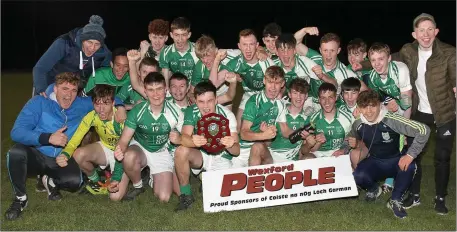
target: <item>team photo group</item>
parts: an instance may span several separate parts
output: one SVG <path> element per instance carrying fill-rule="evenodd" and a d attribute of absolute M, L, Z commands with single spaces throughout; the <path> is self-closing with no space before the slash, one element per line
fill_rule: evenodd
<path fill-rule="evenodd" d="M 327 157 L 349 157 L 353 178 L 365 201 L 374 202 L 383 194 L 388 194 L 387 208 L 398 218 L 407 218 L 407 209 L 421 205 L 422 158 L 431 134 L 435 133 L 434 168 L 435 199 L 423 199 L 424 204 L 432 203 L 436 214 L 445 215 L 449 212 L 445 203 L 450 175 L 450 161 L 455 139 L 456 77 L 456 48 L 439 40 L 437 23 L 432 15 L 423 13 L 411 20 L 411 42 L 406 44 L 397 52 L 392 52 L 388 44 L 377 42 L 368 45 L 362 38 L 353 38 L 344 45 L 336 33 L 320 33 L 318 25 L 300 28 L 293 32 L 286 32 L 276 23 L 266 24 L 260 36 L 250 28 L 239 31 L 236 48 L 220 48 L 212 37 L 205 35 L 194 36 L 197 40 L 191 41 L 191 22 L 184 16 L 172 20 L 154 19 L 148 24 L 148 40 L 140 41 L 135 48 L 112 48 L 105 44 L 106 34 L 101 16 L 91 15 L 89 23 L 57 37 L 33 67 L 33 94 L 18 115 L 10 134 L 14 144 L 7 152 L 7 168 L 14 195 L 12 203 L 4 214 L 7 220 L 17 220 L 26 210 L 28 203 L 26 183 L 28 177 L 36 178 L 36 191 L 46 192 L 47 200 L 60 201 L 64 191 L 107 196 L 111 201 L 133 201 L 150 187 L 155 197 L 166 204 L 173 196 L 180 199 L 175 211 L 188 210 L 201 195 L 194 195 L 190 183 L 193 175 L 201 184 L 203 171 L 207 175 L 215 171 L 296 161 L 304 162 Z M 307 37 L 319 37 L 319 47 L 309 48 L 303 40 Z M 338 54 L 345 49 L 349 63 L 344 65 L 338 58 Z"/>

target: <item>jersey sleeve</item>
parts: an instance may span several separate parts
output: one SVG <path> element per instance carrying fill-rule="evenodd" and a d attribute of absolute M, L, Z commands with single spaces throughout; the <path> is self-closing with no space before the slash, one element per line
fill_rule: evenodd
<path fill-rule="evenodd" d="M 187 107 L 184 113 L 183 125 L 190 125 L 195 127 L 196 122 L 195 121 L 193 112 L 194 108 L 195 107 Z"/>
<path fill-rule="evenodd" d="M 166 69 L 170 69 L 167 57 L 167 55 L 169 51 L 170 50 L 168 46 L 163 49 L 162 50 L 159 57 L 159 67 L 163 69 L 165 68 Z"/>
<path fill-rule="evenodd" d="M 123 172 L 124 174 L 123 167 L 122 163 L 115 159 L 114 170 L 113 169 L 113 174 L 111 178 L 111 181 L 115 181 L 120 182 L 122 178 Z"/>
<path fill-rule="evenodd" d="M 237 122 L 235 116 L 231 111 L 227 110 L 226 112 L 227 118 L 229 121 L 229 126 L 231 133 L 235 133 L 239 132 L 237 130 Z"/>
<path fill-rule="evenodd" d="M 199 60 L 195 66 L 194 66 L 191 79 L 191 82 L 190 82 L 192 86 L 196 86 L 199 82 L 201 82 L 203 75 L 203 66 L 204 66 L 202 62 L 200 61 Z"/>
<path fill-rule="evenodd" d="M 129 95 L 129 88 L 131 88 L 131 85 L 123 85 L 119 91 L 116 95 L 120 99 L 125 103 L 128 103 Z"/>
<path fill-rule="evenodd" d="M 73 135 L 70 140 L 65 147 L 62 152 L 65 155 L 69 158 L 70 158 L 81 143 L 85 135 L 89 130 L 92 126 L 95 116 L 95 111 L 91 111 L 85 116 L 81 122 Z"/>
<path fill-rule="evenodd" d="M 137 122 L 137 116 L 139 112 L 143 107 L 143 104 L 138 104 L 130 110 L 127 114 L 127 118 L 125 121 L 125 126 L 126 126 L 134 130 L 136 129 L 138 125 Z M 145 104 L 147 104 L 146 102 Z"/>
<path fill-rule="evenodd" d="M 299 56 L 299 61 L 301 61 L 300 65 L 304 65 L 303 69 L 304 69 L 308 70 L 309 76 L 311 79 L 320 80 L 317 76 L 312 70 L 313 67 L 319 65 L 316 62 L 309 58 L 305 56 Z"/>
<path fill-rule="evenodd" d="M 230 72 L 237 72 L 239 70 L 239 66 L 240 66 L 238 61 L 239 59 L 237 58 L 235 58 L 231 60 L 225 65 L 221 64 L 221 70 L 226 70 Z"/>
<path fill-rule="evenodd" d="M 405 92 L 411 90 L 412 88 L 410 81 L 410 75 L 408 67 L 403 63 L 397 62 L 397 65 L 399 69 L 399 73 L 398 77 L 399 85 L 400 92 Z"/>
<path fill-rule="evenodd" d="M 226 58 L 224 58 L 221 62 L 222 65 L 225 65 L 232 60 L 241 55 L 241 51 L 238 49 L 227 49 L 227 54 Z"/>
<path fill-rule="evenodd" d="M 281 101 L 280 108 L 278 108 L 279 112 L 278 111 L 278 116 L 276 121 L 280 123 L 284 123 L 288 122 L 286 120 L 286 116 L 287 112 L 286 107 L 283 101 L 282 103 Z"/>
<path fill-rule="evenodd" d="M 317 64 L 322 65 L 323 63 L 321 54 L 315 50 L 314 50 L 310 48 L 308 48 L 308 53 L 307 51 L 306 57 L 310 58 L 311 59 L 317 63 Z"/>
<path fill-rule="evenodd" d="M 257 108 L 256 103 L 256 95 L 252 95 L 248 100 L 245 106 L 245 109 L 242 116 L 242 120 L 246 120 L 252 122 L 254 122 L 255 118 L 256 118 L 258 106 Z"/>

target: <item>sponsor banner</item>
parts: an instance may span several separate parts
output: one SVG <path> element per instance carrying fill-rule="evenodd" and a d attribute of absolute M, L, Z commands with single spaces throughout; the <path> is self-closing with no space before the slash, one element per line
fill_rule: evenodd
<path fill-rule="evenodd" d="M 352 173 L 349 155 L 343 155 L 339 157 L 328 157 L 266 165 L 206 172 L 203 173 L 203 196 L 204 212 L 210 212 L 229 211 L 273 206 L 337 198 L 349 197 L 358 195 L 358 191 Z"/>

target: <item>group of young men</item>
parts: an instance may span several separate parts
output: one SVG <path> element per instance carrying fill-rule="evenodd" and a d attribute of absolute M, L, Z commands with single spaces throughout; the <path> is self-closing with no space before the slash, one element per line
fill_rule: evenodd
<path fill-rule="evenodd" d="M 16 143 L 8 152 L 7 164 L 15 199 L 4 215 L 10 220 L 18 218 L 28 203 L 25 185 L 27 175 L 39 175 L 38 190 L 42 183 L 49 200 L 61 200 L 60 190 L 77 191 L 84 189 L 94 194 L 108 194 L 112 201 L 132 200 L 145 191 L 145 185 L 149 185 L 160 201 L 168 202 L 174 192 L 180 199 L 176 210 L 186 210 L 195 201 L 190 186 L 191 170 L 196 176 L 202 172 L 325 157 L 350 156 L 356 184 L 366 191 L 366 201 L 375 201 L 383 191 L 393 191 L 387 205 L 398 218 L 406 217 L 406 209 L 420 204 L 421 155 L 430 135 L 430 126 L 435 124 L 437 129 L 436 156 L 436 188 L 435 209 L 440 215 L 448 212 L 444 202 L 449 178 L 449 162 L 455 130 L 455 48 L 441 42 L 435 37 L 438 32 L 433 15 L 421 14 L 413 22 L 415 42 L 404 46 L 398 56 L 392 54 L 387 44 L 375 43 L 369 49 L 362 39 L 354 39 L 347 45 L 349 65 L 345 65 L 336 58 L 341 50 L 341 40 L 334 32 L 321 36 L 319 52 L 301 43 L 305 35 L 320 35 L 317 27 L 306 27 L 293 34 L 283 33 L 275 22 L 265 27 L 262 40 L 266 46 L 261 48 L 253 29 L 240 30 L 238 49 L 219 49 L 211 37 L 205 35 L 190 43 L 191 25 L 187 18 L 179 17 L 170 23 L 161 19 L 152 20 L 148 28 L 150 41 L 141 41 L 139 49 L 116 48 L 111 54 L 104 42 L 103 20 L 98 16 L 92 16 L 88 24 L 59 37 L 40 59 L 34 69 L 34 96 L 21 111 L 10 134 Z M 202 148 L 209 140 L 197 132 L 197 121 L 211 113 L 223 115 L 229 122 L 230 133 L 219 139 L 224 148 L 221 152 L 211 153 Z M 232 112 L 238 81 L 243 86 L 243 95 L 237 112 Z M 108 182 L 101 181 L 100 170 L 109 168 L 111 174 Z M 297 130 L 302 138 L 293 144 L 289 138 Z M 100 141 L 88 138 L 92 134 L 98 135 Z M 174 44 L 165 45 L 169 35 Z M 145 182 L 144 168 L 150 169 Z M 311 130 L 301 129 L 310 124 Z M 384 180 L 383 189 L 378 185 Z"/>

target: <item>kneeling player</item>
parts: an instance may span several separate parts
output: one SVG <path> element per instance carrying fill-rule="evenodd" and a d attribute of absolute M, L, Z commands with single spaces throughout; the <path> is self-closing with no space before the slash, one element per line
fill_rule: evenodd
<path fill-rule="evenodd" d="M 388 203 L 388 207 L 393 210 L 395 217 L 404 218 L 407 214 L 401 202 L 402 196 L 411 184 L 417 168 L 414 160 L 423 149 L 428 140 L 430 134 L 430 130 L 426 125 L 406 118 L 400 115 L 388 112 L 386 108 L 382 106 L 377 93 L 373 90 L 369 90 L 361 93 L 357 102 L 361 112 L 360 118 L 355 121 L 349 136 L 352 137 L 350 147 L 357 148 L 357 141 L 363 141 L 368 147 L 368 157 L 359 163 L 353 174 L 357 185 L 367 190 L 366 201 L 374 201 L 381 193 L 381 189 L 377 182 L 387 177 L 394 177 L 395 181 L 394 188 L 392 192 L 392 196 Z M 403 134 L 415 138 L 407 150 L 402 147 Z"/>
<path fill-rule="evenodd" d="M 82 171 L 88 176 L 89 181 L 85 188 L 93 194 L 108 194 L 107 188 L 101 184 L 99 175 L 94 165 L 100 166 L 103 169 L 110 167 L 113 174 L 109 188 L 111 192 L 110 199 L 115 200 L 120 200 L 126 191 L 115 191 L 126 188 L 129 180 L 123 173 L 122 164 L 115 160 L 113 152 L 122 131 L 123 125 L 114 121 L 114 114 L 116 110 L 114 106 L 114 87 L 102 84 L 103 85 L 96 85 L 93 91 L 94 95 L 93 99 L 94 110 L 88 113 L 83 119 L 71 139 L 62 152 L 56 159 L 56 163 L 61 167 L 67 166 L 67 161 L 73 156 Z M 78 148 L 85 135 L 91 127 L 94 127 L 96 132 L 100 137 L 100 141 Z M 123 186 L 119 189 L 118 185 Z"/>
<path fill-rule="evenodd" d="M 132 182 L 134 189 L 128 192 L 124 199 L 131 200 L 145 191 L 141 178 L 141 170 L 148 165 L 154 185 L 154 193 L 162 202 L 167 202 L 172 194 L 173 180 L 173 159 L 168 150 L 170 143 L 176 144 L 180 144 L 180 135 L 176 132 L 171 131 L 176 128 L 178 122 L 178 118 L 182 116 L 182 112 L 165 100 L 166 86 L 164 77 L 159 72 L 154 72 L 147 75 L 144 81 L 144 86 L 148 100 L 135 105 L 128 114 L 124 129 L 115 152 L 115 158 L 123 162 L 124 171 Z M 131 139 L 130 146 L 127 148 Z"/>
<path fill-rule="evenodd" d="M 236 127 L 236 119 L 233 113 L 224 106 L 217 104 L 216 95 L 216 87 L 208 81 L 204 81 L 199 83 L 195 86 L 194 93 L 196 104 L 186 109 L 182 128 L 182 146 L 178 147 L 175 152 L 175 166 L 180 186 L 181 195 L 179 204 L 176 210 L 184 210 L 190 207 L 194 200 L 189 182 L 190 172 L 190 168 L 196 174 L 203 170 L 209 171 L 225 169 L 231 168 L 231 156 L 239 156 L 240 149 Z M 217 154 L 209 154 L 200 148 L 208 142 L 205 137 L 195 134 L 196 130 L 195 126 L 201 117 L 211 113 L 216 113 L 222 115 L 228 119 L 231 135 L 221 138 L 221 143 L 226 147 L 223 151 Z"/>
<path fill-rule="evenodd" d="M 307 115 L 304 114 L 303 109 L 304 103 L 308 97 L 309 85 L 303 78 L 298 78 L 291 81 L 290 83 L 288 95 L 291 103 L 286 106 L 286 122 L 289 128 L 295 131 L 309 123 L 309 119 Z M 307 139 L 308 143 L 301 140 L 293 145 L 288 138 L 283 137 L 278 123 L 277 128 L 279 132 L 269 148 L 270 153 L 274 163 L 286 162 L 300 159 L 306 157 L 302 155 L 309 153 L 309 144 L 313 144 L 313 136 L 308 137 L 309 133 L 306 131 L 301 131 L 302 138 Z"/>
<path fill-rule="evenodd" d="M 318 158 L 323 157 L 339 156 L 345 154 L 346 150 L 343 145 L 346 136 L 349 132 L 354 119 L 351 113 L 344 109 L 336 108 L 337 94 L 337 89 L 333 84 L 327 83 L 323 83 L 318 90 L 319 102 L 322 109 L 312 115 L 310 122 L 314 125 L 316 134 L 316 144 L 311 149 L 312 155 Z"/>

